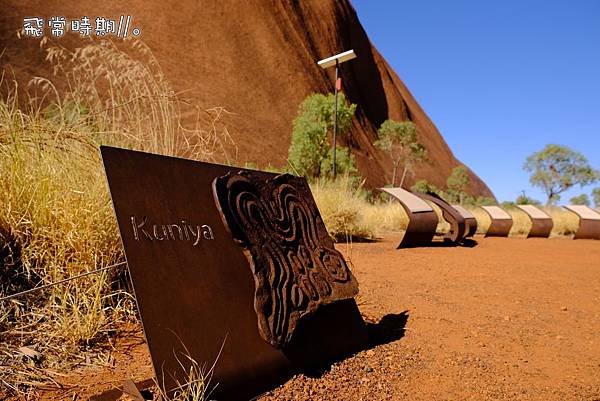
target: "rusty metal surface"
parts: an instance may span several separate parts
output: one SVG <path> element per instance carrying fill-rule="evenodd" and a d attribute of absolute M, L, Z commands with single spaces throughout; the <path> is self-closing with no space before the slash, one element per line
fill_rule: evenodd
<path fill-rule="evenodd" d="M 526 213 L 530 220 L 532 224 L 531 228 L 527 235 L 527 238 L 534 237 L 548 238 L 553 227 L 553 221 L 551 217 L 546 213 L 542 210 L 533 205 L 516 205 L 519 209 Z"/>
<path fill-rule="evenodd" d="M 570 205 L 563 207 L 579 217 L 579 226 L 577 231 L 574 236 L 574 239 L 600 239 L 600 213 L 588 207 L 580 207 L 584 205 Z"/>
<path fill-rule="evenodd" d="M 574 237 L 574 239 L 600 239 L 600 221 L 580 219 L 580 223 L 579 228 L 577 232 Z"/>
<path fill-rule="evenodd" d="M 423 207 L 419 207 L 418 209 L 412 208 L 413 204 L 418 206 L 419 202 L 415 202 L 415 198 L 423 203 L 424 201 L 408 191 L 401 188 L 381 188 L 379 189 L 395 197 L 401 204 L 408 216 L 409 220 L 405 233 L 397 249 L 408 247 L 412 247 L 430 244 L 434 236 L 438 222 L 438 217 L 434 210 L 429 206 L 430 211 Z"/>
<path fill-rule="evenodd" d="M 491 223 L 485 235 L 486 237 L 493 236 L 503 237 L 507 237 L 512 227 L 513 222 L 512 218 L 505 210 L 498 206 L 480 206 L 488 215 L 490 217 Z M 508 218 L 499 217 L 497 213 L 498 211 L 502 215 L 508 215 Z"/>
<path fill-rule="evenodd" d="M 454 205 L 450 205 L 457 210 L 461 214 L 465 220 L 466 230 L 465 238 L 473 237 L 476 233 L 478 225 L 477 226 L 477 221 L 473 214 L 466 209 L 460 205 L 452 204 Z"/>
<path fill-rule="evenodd" d="M 141 319 L 158 381 L 165 389 L 172 389 L 176 379 L 181 380 L 185 375 L 178 361 L 187 362 L 185 354 L 210 367 L 217 359 L 211 384 L 219 384 L 212 397 L 221 400 L 248 399 L 277 385 L 298 370 L 363 348 L 367 341 L 366 328 L 354 300 L 350 299 L 326 305 L 299 323 L 289 345 L 283 349 L 277 349 L 264 341 L 259 332 L 254 307 L 254 278 L 246 257 L 224 226 L 214 200 L 211 184 L 215 178 L 241 170 L 237 168 L 106 147 L 101 147 L 102 156 Z M 267 179 L 275 175 L 256 172 Z"/>
<path fill-rule="evenodd" d="M 250 172 L 241 172 L 216 178 L 213 183 L 214 195 L 223 220 L 234 239 L 243 249 L 254 274 L 255 294 L 254 306 L 258 319 L 258 326 L 263 339 L 277 348 L 282 348 L 289 343 L 299 320 L 315 312 L 321 305 L 352 298 L 358 294 L 358 283 L 350 271 L 343 257 L 335 248 L 317 208 L 306 179 L 285 174 L 266 179 Z"/>
<path fill-rule="evenodd" d="M 444 237 L 445 239 L 455 243 L 461 243 L 465 238 L 467 233 L 466 228 L 467 230 L 465 219 L 456 209 L 451 206 L 439 196 L 432 192 L 424 193 L 414 192 L 414 194 L 437 205 L 441 209 L 443 217 L 450 225 L 450 230 Z"/>
<path fill-rule="evenodd" d="M 532 226 L 526 238 L 535 237 L 547 238 L 549 237 L 554 225 L 551 218 L 547 219 L 543 219 L 533 218 L 530 217 L 532 224 Z"/>

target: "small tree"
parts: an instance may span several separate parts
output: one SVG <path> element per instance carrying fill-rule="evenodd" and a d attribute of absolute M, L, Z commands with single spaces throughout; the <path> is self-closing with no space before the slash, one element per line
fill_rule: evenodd
<path fill-rule="evenodd" d="M 327 162 L 331 152 L 327 134 L 333 126 L 335 98 L 332 93 L 327 95 L 319 94 L 311 94 L 300 104 L 298 114 L 293 123 L 293 130 L 291 143 L 288 153 L 288 160 L 293 169 L 297 174 L 311 178 L 319 177 L 329 171 L 324 169 L 325 165 L 331 166 L 331 161 Z M 338 133 L 343 134 L 350 126 L 357 105 L 347 103 L 343 94 L 340 93 L 338 107 Z M 352 170 L 355 166 L 351 168 L 343 163 L 355 163 L 348 150 L 348 157 L 342 156 L 336 163 L 340 170 Z M 343 152 L 345 148 L 336 147 Z"/>
<path fill-rule="evenodd" d="M 338 174 L 343 175 L 352 175 L 358 172 L 354 156 L 347 147 L 342 147 L 338 145 L 336 148 L 336 170 Z M 322 161 L 321 166 L 321 171 L 325 173 L 326 172 L 332 171 L 332 164 L 333 158 L 332 151 L 331 147 L 328 152 L 327 157 Z"/>
<path fill-rule="evenodd" d="M 403 164 L 403 170 L 399 185 L 402 187 L 407 173 L 412 172 L 415 164 L 426 159 L 426 149 L 417 140 L 415 124 L 410 121 L 403 121 L 385 120 L 382 124 L 378 131 L 379 139 L 373 143 L 378 148 L 386 152 L 391 156 L 393 165 L 392 180 L 391 185 L 395 186 L 398 167 Z"/>
<path fill-rule="evenodd" d="M 451 173 L 447 180 L 447 194 L 451 201 L 452 202 L 457 202 L 462 204 L 467 194 L 466 191 L 470 183 L 470 177 L 467 168 L 463 165 L 454 168 Z"/>
<path fill-rule="evenodd" d="M 469 197 L 467 197 L 467 202 L 465 203 L 475 206 L 489 206 L 496 205 L 497 203 L 495 199 L 490 197 L 478 196 L 477 198 Z"/>
<path fill-rule="evenodd" d="M 541 202 L 533 198 L 527 196 L 523 190 L 522 194 L 517 197 L 515 203 L 518 205 L 534 205 L 538 206 L 542 203 Z"/>
<path fill-rule="evenodd" d="M 592 194 L 595 206 L 598 207 L 600 207 L 600 187 L 596 187 L 598 188 L 593 189 Z"/>
<path fill-rule="evenodd" d="M 547 194 L 547 204 L 554 203 L 560 199 L 560 194 L 576 185 L 584 186 L 592 183 L 598 180 L 600 173 L 592 168 L 585 157 L 581 154 L 565 146 L 553 144 L 548 144 L 544 149 L 529 156 L 524 165 L 524 169 L 532 174 L 530 176 L 530 181 L 533 186 L 539 187 Z"/>
<path fill-rule="evenodd" d="M 433 184 L 424 179 L 421 179 L 416 182 L 410 189 L 414 192 L 426 193 L 430 192 L 435 193 L 439 195 L 442 191 Z"/>
<path fill-rule="evenodd" d="M 574 205 L 583 205 L 590 206 L 590 200 L 587 194 L 581 194 L 578 196 L 573 197 L 570 199 L 570 203 Z"/>

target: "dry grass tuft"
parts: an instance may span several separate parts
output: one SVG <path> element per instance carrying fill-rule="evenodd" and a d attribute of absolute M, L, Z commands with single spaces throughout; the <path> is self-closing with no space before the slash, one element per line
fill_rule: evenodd
<path fill-rule="evenodd" d="M 392 200 L 384 200 L 379 202 L 367 204 L 361 212 L 365 220 L 374 222 L 377 235 L 380 235 L 385 232 L 394 232 L 407 230 L 408 222 L 408 217 L 406 213 L 399 202 Z"/>
<path fill-rule="evenodd" d="M 573 213 L 568 211 L 563 208 L 554 206 L 550 206 L 542 208 L 552 217 L 554 224 L 553 228 L 551 232 L 551 236 L 572 236 L 577 230 L 579 226 L 579 218 Z"/>
<path fill-rule="evenodd" d="M 485 234 L 489 228 L 491 221 L 488 214 L 482 209 L 478 207 L 463 206 L 473 214 L 477 222 L 477 229 L 476 234 Z"/>
<path fill-rule="evenodd" d="M 375 221 L 366 219 L 362 211 L 369 207 L 369 203 L 366 199 L 361 187 L 356 185 L 351 178 L 347 177 L 340 177 L 334 181 L 327 179 L 320 179 L 311 184 L 311 189 L 321 215 L 330 235 L 334 238 L 339 241 L 362 239 L 374 239 L 376 236 L 376 230 L 377 226 Z"/>
<path fill-rule="evenodd" d="M 504 209 L 510 214 L 513 220 L 513 224 L 509 233 L 509 236 L 514 237 L 526 237 L 530 230 L 531 230 L 532 224 L 530 219 L 526 213 L 520 209 L 516 207 L 505 207 Z"/>
<path fill-rule="evenodd" d="M 0 102 L 0 297 L 122 261 L 123 256 L 98 150 L 100 144 L 110 145 L 202 160 L 224 157 L 224 147 L 230 138 L 220 123 L 221 109 L 201 110 L 195 105 L 181 100 L 165 80 L 159 65 L 145 46 L 137 41 L 127 42 L 125 51 L 108 41 L 94 42 L 73 52 L 58 48 L 48 48 L 48 56 L 60 81 L 69 83 L 66 91 L 60 93 L 49 78 L 35 78 L 32 83 L 41 96 L 30 100 L 31 109 L 20 110 L 16 84 L 8 90 L 8 96 Z M 0 363 L 0 384 L 13 391 L 28 391 L 39 382 L 51 382 L 44 368 L 61 368 L 86 360 L 83 351 L 94 350 L 87 359 L 101 358 L 99 347 L 120 321 L 133 318 L 135 313 L 132 298 L 124 288 L 123 269 L 90 276 L 42 291 L 28 297 L 0 302 L 0 329 L 2 336 Z M 27 346 L 41 352 L 42 360 L 23 365 L 21 356 L 15 351 L 18 346 Z M 183 125 L 183 114 L 195 116 L 191 125 Z"/>

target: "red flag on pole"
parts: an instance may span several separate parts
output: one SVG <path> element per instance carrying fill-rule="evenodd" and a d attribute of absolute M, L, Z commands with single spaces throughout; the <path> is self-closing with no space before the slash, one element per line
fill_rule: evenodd
<path fill-rule="evenodd" d="M 338 78 L 336 84 L 336 88 L 339 92 L 342 88 L 342 82 L 341 78 Z"/>

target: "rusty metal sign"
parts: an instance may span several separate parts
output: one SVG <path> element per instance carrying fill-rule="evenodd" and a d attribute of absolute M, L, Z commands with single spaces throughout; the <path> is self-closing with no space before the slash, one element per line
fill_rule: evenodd
<path fill-rule="evenodd" d="M 400 202 L 408 217 L 409 221 L 404 235 L 397 249 L 409 247 L 426 246 L 430 244 L 436 232 L 437 225 L 439 220 L 433 208 L 425 201 L 416 195 L 400 187 L 392 188 L 378 188 L 396 198 Z"/>
<path fill-rule="evenodd" d="M 516 205 L 516 207 L 526 213 L 531 222 L 532 226 L 527 235 L 527 238 L 533 237 L 537 237 L 548 238 L 552 230 L 553 226 L 553 221 L 550 215 L 534 205 Z"/>
<path fill-rule="evenodd" d="M 465 219 L 458 211 L 451 206 L 438 195 L 432 192 L 423 193 L 415 192 L 414 194 L 437 205 L 441 209 L 443 218 L 450 224 L 450 230 L 444 237 L 445 240 L 455 243 L 463 242 L 467 234 L 468 234 Z"/>
<path fill-rule="evenodd" d="M 574 213 L 579 217 L 579 226 L 574 236 L 574 239 L 600 239 L 600 213 L 585 205 L 569 205 L 563 207 Z"/>
<path fill-rule="evenodd" d="M 510 214 L 503 209 L 499 206 L 492 205 L 494 206 L 482 206 L 480 207 L 489 215 L 491 222 L 489 227 L 484 237 L 494 236 L 503 237 L 507 237 L 511 229 L 513 224 L 513 220 Z"/>
<path fill-rule="evenodd" d="M 323 304 L 297 321 L 295 329 L 277 338 L 285 338 L 278 349 L 265 340 L 260 330 L 255 306 L 255 275 L 243 250 L 224 225 L 213 195 L 212 185 L 216 178 L 239 173 L 242 169 L 102 146 L 101 152 L 141 319 L 158 381 L 165 390 L 172 390 L 178 381 L 183 381 L 186 374 L 179 363 L 187 364 L 187 355 L 208 368 L 216 361 L 211 382 L 216 387 L 211 397 L 221 400 L 248 399 L 276 386 L 298 370 L 315 366 L 364 348 L 367 342 L 366 328 L 350 291 L 341 296 L 344 300 Z M 272 173 L 252 172 L 255 176 L 266 180 L 276 178 Z M 310 229 L 320 230 L 309 224 Z"/>
<path fill-rule="evenodd" d="M 466 233 L 465 238 L 473 237 L 476 233 L 477 229 L 477 221 L 473 214 L 462 206 L 457 204 L 450 205 L 464 218 L 466 227 Z"/>

